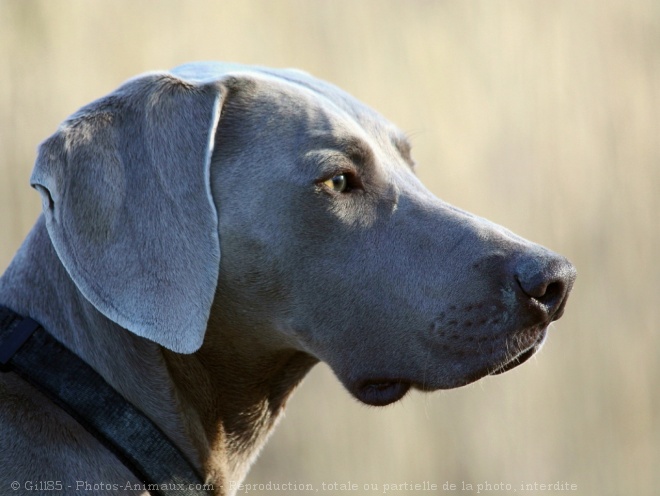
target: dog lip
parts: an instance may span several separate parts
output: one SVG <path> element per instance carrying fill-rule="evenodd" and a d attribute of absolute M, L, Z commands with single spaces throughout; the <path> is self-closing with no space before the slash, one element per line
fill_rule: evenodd
<path fill-rule="evenodd" d="M 489 375 L 498 375 L 513 369 L 517 367 L 525 362 L 531 358 L 536 352 L 540 348 L 538 343 L 526 350 L 519 354 L 511 360 L 505 363 L 489 373 Z"/>
<path fill-rule="evenodd" d="M 517 367 L 531 358 L 541 347 L 546 337 L 549 323 L 548 322 L 540 326 L 529 329 L 525 332 L 535 334 L 535 339 L 528 347 L 520 349 L 520 351 L 513 357 L 495 367 L 488 372 L 488 375 L 498 375 Z"/>
<path fill-rule="evenodd" d="M 360 382 L 352 391 L 355 397 L 362 402 L 368 405 L 375 406 L 385 406 L 400 400 L 405 396 L 412 386 L 411 382 L 401 379 L 369 379 Z"/>

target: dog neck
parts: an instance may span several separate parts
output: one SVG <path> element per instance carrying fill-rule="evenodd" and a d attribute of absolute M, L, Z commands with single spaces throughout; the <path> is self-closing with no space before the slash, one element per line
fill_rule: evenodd
<path fill-rule="evenodd" d="M 198 352 L 192 355 L 182 355 L 165 351 L 165 357 L 185 412 L 184 416 L 189 422 L 187 429 L 198 444 L 198 450 L 205 449 L 208 454 L 205 464 L 205 470 L 215 481 L 222 480 L 226 487 L 233 488 L 244 479 L 250 466 L 267 440 L 283 410 L 290 394 L 317 360 L 301 352 L 285 348 L 265 346 L 243 334 L 239 334 L 234 326 L 226 326 L 221 328 L 209 329 L 204 344 Z"/>
<path fill-rule="evenodd" d="M 204 344 L 196 353 L 189 355 L 176 354 L 130 332 L 104 317 L 84 298 L 66 272 L 52 246 L 41 216 L 0 281 L 0 303 L 41 323 L 52 335 L 94 368 L 107 382 L 145 414 L 165 433 L 217 488 L 224 487 L 218 494 L 232 494 L 231 488 L 242 481 L 250 465 L 267 439 L 290 394 L 315 362 L 310 356 L 274 343 L 262 344 L 252 333 L 237 329 L 212 315 Z"/>

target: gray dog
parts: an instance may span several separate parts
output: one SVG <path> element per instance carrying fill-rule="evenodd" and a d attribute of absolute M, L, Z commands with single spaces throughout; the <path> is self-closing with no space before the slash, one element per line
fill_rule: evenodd
<path fill-rule="evenodd" d="M 301 72 L 201 62 L 137 77 L 71 116 L 40 148 L 31 182 L 41 195 L 44 211 L 0 282 L 0 304 L 37 323 L 102 377 L 118 394 L 157 427 L 217 494 L 233 494 L 268 436 L 293 389 L 316 362 L 325 360 L 352 396 L 369 405 L 386 405 L 401 399 L 410 388 L 428 391 L 458 387 L 515 367 L 535 353 L 544 341 L 549 324 L 561 316 L 576 270 L 567 260 L 496 225 L 453 207 L 433 196 L 417 179 L 407 140 L 395 126 L 341 90 Z M 61 492 L 76 493 L 82 480 L 95 484 L 87 494 L 140 494 L 142 490 L 110 488 L 96 482 L 144 482 L 81 421 L 15 372 L 0 373 L 0 493 L 9 493 L 10 483 L 34 494 L 34 481 L 56 481 Z"/>

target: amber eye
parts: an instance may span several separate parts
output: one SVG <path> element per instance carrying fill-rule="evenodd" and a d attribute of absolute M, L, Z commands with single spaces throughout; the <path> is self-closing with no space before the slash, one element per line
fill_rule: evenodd
<path fill-rule="evenodd" d="M 323 182 L 323 184 L 334 191 L 340 193 L 346 192 L 350 189 L 348 183 L 348 177 L 344 174 L 339 174 Z"/>

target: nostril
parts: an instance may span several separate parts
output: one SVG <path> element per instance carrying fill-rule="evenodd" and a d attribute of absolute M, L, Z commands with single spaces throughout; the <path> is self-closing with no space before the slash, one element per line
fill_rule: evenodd
<path fill-rule="evenodd" d="M 518 284 L 526 295 L 542 304 L 550 311 L 562 301 L 565 295 L 565 284 L 561 281 L 557 280 L 548 282 L 544 281 L 535 285 L 525 285 L 517 277 Z"/>
<path fill-rule="evenodd" d="M 539 301 L 548 307 L 554 308 L 562 301 L 566 293 L 564 283 L 559 281 L 555 281 L 547 285 L 544 294 L 537 298 L 538 302 Z"/>
<path fill-rule="evenodd" d="M 541 305 L 550 317 L 554 320 L 560 317 L 568 294 L 570 290 L 575 277 L 575 270 L 571 264 L 564 260 L 555 260 L 550 263 L 543 264 L 535 270 L 529 270 L 531 267 L 527 264 L 526 270 L 522 270 L 517 273 L 515 278 L 520 288 L 524 294 Z"/>

